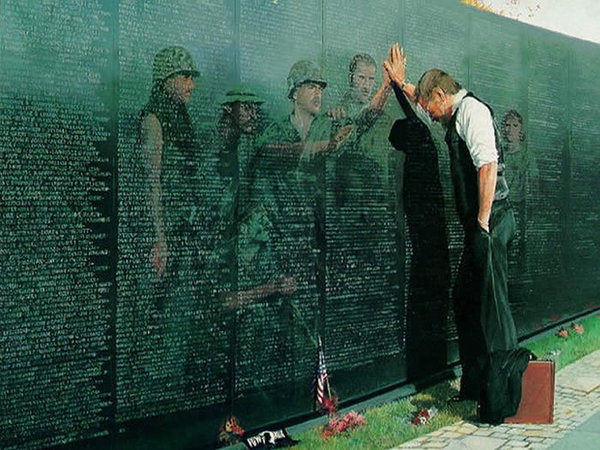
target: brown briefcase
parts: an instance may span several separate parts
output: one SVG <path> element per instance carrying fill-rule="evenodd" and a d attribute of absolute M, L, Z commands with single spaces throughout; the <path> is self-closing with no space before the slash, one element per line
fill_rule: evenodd
<path fill-rule="evenodd" d="M 523 423 L 544 424 L 553 423 L 554 392 L 555 384 L 555 366 L 554 361 L 530 361 L 522 377 L 522 397 L 516 415 L 505 419 L 504 423 Z"/>

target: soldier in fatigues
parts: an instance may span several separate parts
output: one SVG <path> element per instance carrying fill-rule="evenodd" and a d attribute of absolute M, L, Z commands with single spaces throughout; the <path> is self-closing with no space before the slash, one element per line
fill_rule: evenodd
<path fill-rule="evenodd" d="M 501 129 L 504 140 L 504 156 L 507 174 L 507 182 L 510 189 L 510 199 L 514 210 L 517 227 L 517 233 L 511 249 L 511 253 L 516 261 L 514 277 L 520 278 L 525 274 L 528 268 L 527 241 L 526 243 L 527 228 L 530 223 L 533 210 L 532 194 L 537 194 L 538 189 L 539 173 L 535 159 L 528 148 L 523 127 L 523 117 L 515 110 L 510 110 L 505 113 L 501 125 Z"/>
<path fill-rule="evenodd" d="M 190 369 L 194 324 L 193 316 L 197 306 L 198 263 L 194 240 L 193 212 L 197 203 L 196 190 L 199 152 L 193 126 L 186 106 L 195 87 L 194 79 L 199 73 L 189 52 L 182 47 L 167 47 L 157 53 L 154 60 L 152 92 L 146 106 L 141 110 L 138 145 L 144 158 L 147 190 L 145 198 L 152 216 L 154 242 L 151 250 L 150 261 L 156 276 L 156 283 L 164 288 L 158 312 L 160 333 L 163 341 L 160 368 L 161 372 L 159 385 L 164 401 L 183 398 L 191 376 Z"/>
<path fill-rule="evenodd" d="M 262 343 L 253 339 L 254 345 L 262 348 L 253 348 L 251 353 L 240 358 L 238 372 L 242 378 L 251 376 L 262 386 L 296 379 L 311 373 L 314 357 L 314 348 L 311 343 L 314 338 L 319 296 L 319 262 L 322 255 L 319 251 L 320 227 L 322 223 L 323 181 L 324 159 L 327 153 L 333 154 L 352 130 L 333 123 L 331 118 L 320 114 L 322 93 L 326 85 L 319 66 L 310 61 L 302 60 L 292 65 L 288 77 L 288 97 L 294 106 L 292 112 L 268 127 L 258 140 L 255 152 L 250 161 L 247 196 L 242 202 L 253 211 L 259 210 L 265 212 L 260 223 L 268 225 L 268 244 L 270 251 L 270 261 L 263 261 L 259 265 L 241 255 L 240 280 L 246 278 L 265 283 L 283 279 L 286 296 L 278 292 L 266 304 L 254 305 L 254 318 L 260 310 L 262 322 L 240 323 L 240 337 L 259 333 L 264 337 Z M 264 365 L 269 365 L 267 371 L 258 368 Z M 263 379 L 255 379 L 259 373 Z"/>
<path fill-rule="evenodd" d="M 345 146 L 343 156 L 328 162 L 327 188 L 330 193 L 327 198 L 328 260 L 328 282 L 327 313 L 329 317 L 344 317 L 340 324 L 331 332 L 332 346 L 341 346 L 350 341 L 370 359 L 383 355 L 379 352 L 394 346 L 399 331 L 396 326 L 384 326 L 384 314 L 394 325 L 400 322 L 399 261 L 400 225 L 403 218 L 396 200 L 401 189 L 401 155 L 394 151 L 387 139 L 392 123 L 392 118 L 386 108 L 387 100 L 392 90 L 389 78 L 384 70 L 381 84 L 376 88 L 377 63 L 369 54 L 358 53 L 350 61 L 348 67 L 348 88 L 340 100 L 334 113 L 345 115 L 355 126 L 355 138 Z M 367 324 L 364 333 L 352 325 L 359 318 Z M 359 365 L 365 361 L 355 360 L 350 363 Z"/>

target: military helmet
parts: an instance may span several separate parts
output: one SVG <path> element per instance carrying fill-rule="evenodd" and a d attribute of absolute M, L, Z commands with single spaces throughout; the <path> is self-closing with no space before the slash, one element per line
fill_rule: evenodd
<path fill-rule="evenodd" d="M 185 48 L 178 46 L 171 46 L 161 50 L 155 55 L 153 67 L 153 81 L 162 81 L 175 74 L 182 73 L 186 73 L 192 76 L 199 76 L 200 74 L 196 66 L 190 53 Z"/>
<path fill-rule="evenodd" d="M 294 91 L 301 85 L 307 83 L 315 83 L 324 88 L 328 85 L 322 74 L 321 67 L 311 60 L 300 60 L 293 64 L 290 70 L 287 78 L 288 92 L 288 97 L 292 98 Z"/>
<path fill-rule="evenodd" d="M 260 104 L 265 102 L 265 100 L 256 94 L 253 89 L 249 86 L 244 84 L 236 84 L 230 88 L 230 89 L 222 99 L 220 103 L 223 105 L 231 103 L 239 102 L 246 103 L 255 103 Z"/>

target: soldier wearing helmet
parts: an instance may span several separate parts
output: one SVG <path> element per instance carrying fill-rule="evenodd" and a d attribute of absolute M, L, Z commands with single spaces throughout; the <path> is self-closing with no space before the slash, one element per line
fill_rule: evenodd
<path fill-rule="evenodd" d="M 302 141 L 306 140 L 310 128 L 315 117 L 321 112 L 322 93 L 327 84 L 321 73 L 321 69 L 314 62 L 307 60 L 300 60 L 291 67 L 287 78 L 288 92 L 288 98 L 292 100 L 294 104 L 294 108 L 290 118 L 291 123 L 298 132 Z"/>
<path fill-rule="evenodd" d="M 177 219 L 165 211 L 166 201 L 182 186 L 164 185 L 167 180 L 172 185 L 184 180 L 175 181 L 179 175 L 165 177 L 165 171 L 182 174 L 177 166 L 193 154 L 195 144 L 194 133 L 186 106 L 195 87 L 194 77 L 200 75 L 189 52 L 183 47 L 174 46 L 162 49 L 155 55 L 153 67 L 153 86 L 149 100 L 141 113 L 138 142 L 147 160 L 146 165 L 150 188 L 150 201 L 155 231 L 155 235 L 151 258 L 153 268 L 160 277 L 166 274 L 168 259 L 168 221 L 182 221 L 181 216 Z M 176 227 L 181 224 L 171 223 Z"/>
<path fill-rule="evenodd" d="M 198 344 L 192 342 L 193 330 L 198 326 L 192 322 L 193 312 L 197 308 L 199 267 L 194 214 L 199 200 L 196 195 L 198 158 L 197 142 L 187 106 L 195 86 L 194 79 L 199 73 L 189 52 L 182 47 L 173 46 L 160 50 L 154 58 L 151 93 L 148 101 L 141 111 L 137 149 L 145 163 L 146 202 L 152 221 L 151 247 L 146 255 L 152 268 L 155 288 L 159 293 L 160 317 L 164 317 L 164 322 L 160 324 L 160 330 L 164 333 L 160 350 L 160 369 L 164 383 L 161 394 L 164 400 L 181 400 L 188 393 L 193 379 L 192 369 L 193 353 Z"/>
<path fill-rule="evenodd" d="M 264 385 L 290 379 L 300 361 L 310 360 L 312 352 L 310 341 L 304 333 L 297 334 L 299 320 L 305 325 L 314 323 L 316 309 L 311 308 L 322 290 L 318 284 L 324 281 L 324 252 L 318 252 L 316 242 L 323 240 L 318 236 L 323 230 L 324 219 L 325 157 L 329 154 L 338 154 L 341 146 L 351 131 L 351 127 L 344 128 L 330 117 L 321 113 L 323 91 L 328 84 L 320 68 L 314 61 L 302 60 L 292 65 L 288 73 L 286 94 L 291 103 L 291 111 L 279 120 L 269 125 L 258 139 L 254 155 L 249 163 L 249 175 L 245 183 L 248 197 L 242 203 L 251 210 L 264 210 L 265 221 L 269 223 L 268 239 L 261 245 L 270 252 L 263 252 L 264 258 L 259 266 L 256 262 L 259 252 L 252 253 L 243 246 L 239 270 L 252 275 L 253 284 L 257 286 L 272 285 L 277 287 L 264 307 L 267 313 L 280 317 L 281 321 L 240 321 L 241 333 L 252 333 L 256 346 L 264 349 L 259 359 L 254 353 L 251 358 L 240 360 L 240 376 L 256 377 L 258 373 L 264 377 L 263 367 L 276 359 L 280 361 L 278 373 L 272 372 L 269 378 L 255 381 Z M 298 308 L 301 304 L 302 314 L 294 313 Z M 319 274 L 314 273 L 317 265 Z"/>
<path fill-rule="evenodd" d="M 261 201 L 271 205 L 268 209 L 282 220 L 289 214 L 289 210 L 284 206 L 289 202 L 311 208 L 317 190 L 316 177 L 321 177 L 325 154 L 339 148 L 353 130 L 351 126 L 342 127 L 340 123 L 328 116 L 321 114 L 322 94 L 327 82 L 320 68 L 315 62 L 308 60 L 300 60 L 291 66 L 287 79 L 287 96 L 292 103 L 292 112 L 269 126 L 258 140 L 256 154 L 251 163 L 251 183 L 254 188 L 252 191 L 255 199 L 260 197 Z M 260 187 L 254 186 L 257 178 L 261 180 Z M 278 223 L 279 219 L 274 217 L 271 222 Z"/>

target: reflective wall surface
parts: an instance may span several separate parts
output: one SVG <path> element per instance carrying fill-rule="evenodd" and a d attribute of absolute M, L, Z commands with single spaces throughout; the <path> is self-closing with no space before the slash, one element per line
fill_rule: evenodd
<path fill-rule="evenodd" d="M 441 371 L 458 358 L 450 296 L 462 249 L 462 231 L 455 211 L 444 132 L 438 124 L 415 153 L 397 152 L 387 141 L 393 121 L 404 116 L 380 67 L 392 42 L 401 42 L 408 56 L 408 78 L 415 83 L 426 68 L 441 67 L 493 107 L 504 154 L 519 233 L 509 252 L 511 306 L 521 337 L 598 306 L 600 214 L 598 84 L 600 53 L 598 46 L 541 31 L 447 1 L 404 0 L 352 1 L 231 0 L 199 1 L 80 0 L 28 2 L 0 1 L 0 336 L 0 448 L 40 448 L 53 445 L 146 448 L 179 442 L 183 448 L 211 444 L 227 416 L 235 413 L 246 430 L 307 417 L 314 413 L 314 382 L 318 340 L 322 340 L 333 389 L 344 402 Z"/>

